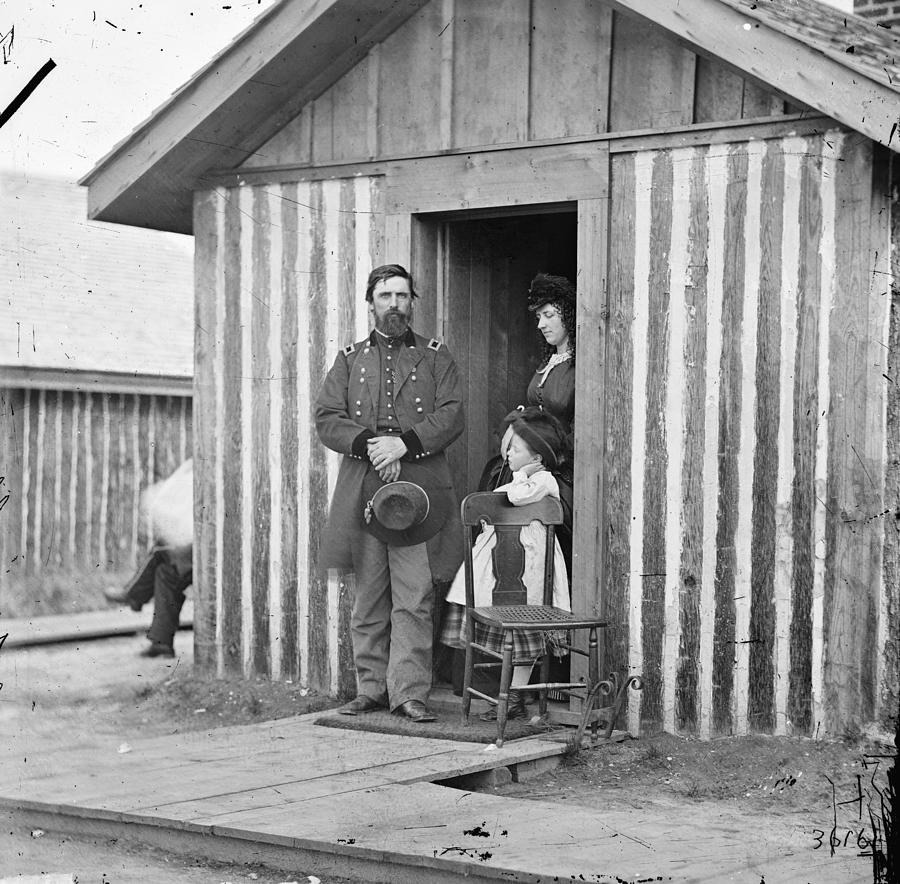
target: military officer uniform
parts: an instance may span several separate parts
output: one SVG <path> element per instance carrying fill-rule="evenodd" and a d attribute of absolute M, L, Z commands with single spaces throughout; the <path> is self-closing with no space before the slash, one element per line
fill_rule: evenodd
<path fill-rule="evenodd" d="M 401 464 L 412 462 L 429 469 L 438 483 L 452 493 L 452 477 L 444 451 L 464 429 L 462 395 L 456 363 L 442 342 L 421 337 L 410 330 L 394 339 L 375 331 L 366 340 L 347 346 L 339 353 L 324 382 L 316 404 L 316 426 L 320 439 L 328 448 L 343 454 L 320 552 L 320 563 L 327 568 L 353 569 L 357 577 L 351 625 L 359 694 L 389 705 L 394 710 L 410 699 L 425 702 L 431 687 L 434 581 L 451 581 L 463 558 L 463 535 L 457 507 L 438 533 L 427 542 L 404 547 L 386 544 L 367 531 L 363 517 L 362 486 L 369 468 L 367 441 L 375 436 L 396 435 L 407 445 Z"/>

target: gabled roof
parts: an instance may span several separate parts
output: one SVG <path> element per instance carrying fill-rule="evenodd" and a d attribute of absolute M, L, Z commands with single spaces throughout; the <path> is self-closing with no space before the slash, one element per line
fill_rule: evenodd
<path fill-rule="evenodd" d="M 189 237 L 87 221 L 84 189 L 67 181 L 0 174 L 0 282 L 3 294 L 3 321 L 0 325 L 0 376 L 19 377 L 35 374 L 33 370 L 103 373 L 190 379 L 193 371 L 193 244 Z"/>
<path fill-rule="evenodd" d="M 185 233 L 192 231 L 192 191 L 208 169 L 236 167 L 296 115 L 309 100 L 318 96 L 350 69 L 369 51 L 428 1 L 424 0 L 283 0 L 266 11 L 129 136 L 113 149 L 80 183 L 89 186 L 88 209 L 91 218 Z"/>
<path fill-rule="evenodd" d="M 323 93 L 428 0 L 283 0 L 262 15 L 100 163 L 81 182 L 89 186 L 89 216 L 103 220 L 188 233 L 192 230 L 192 190 L 202 187 L 206 172 L 237 167 L 296 115 L 305 104 Z M 617 10 L 659 24 L 695 51 L 715 59 L 803 105 L 815 109 L 878 142 L 899 151 L 900 75 L 895 53 L 900 35 L 812 0 L 606 0 Z"/>

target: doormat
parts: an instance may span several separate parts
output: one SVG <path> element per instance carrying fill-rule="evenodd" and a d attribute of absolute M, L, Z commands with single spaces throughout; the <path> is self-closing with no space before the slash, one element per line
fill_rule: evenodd
<path fill-rule="evenodd" d="M 468 726 L 463 725 L 459 711 L 449 712 L 432 710 L 437 717 L 435 722 L 417 723 L 386 711 L 375 711 L 354 716 L 347 716 L 332 712 L 314 720 L 316 725 L 343 729 L 466 742 L 494 743 L 497 735 L 496 722 L 482 722 L 476 714 L 470 715 Z M 562 725 L 550 725 L 545 722 L 534 724 L 521 720 L 508 721 L 504 733 L 504 742 L 568 730 Z"/>

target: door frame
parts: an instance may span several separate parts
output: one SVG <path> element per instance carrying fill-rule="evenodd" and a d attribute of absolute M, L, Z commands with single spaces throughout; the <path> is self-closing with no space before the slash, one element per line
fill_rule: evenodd
<path fill-rule="evenodd" d="M 385 181 L 385 260 L 407 262 L 422 289 L 441 292 L 443 271 L 437 223 L 420 216 L 444 213 L 463 219 L 477 209 L 499 214 L 546 210 L 554 203 L 577 203 L 577 323 L 575 473 L 579 478 L 574 489 L 572 601 L 575 613 L 595 615 L 605 612 L 607 527 L 606 500 L 606 429 L 608 305 L 610 153 L 607 142 L 595 142 L 479 153 L 478 163 L 464 162 L 466 157 L 434 157 L 413 166 L 389 169 Z M 416 306 L 423 331 L 441 336 L 444 317 L 436 298 Z M 586 674 L 586 661 L 579 655 L 573 655 L 572 675 L 576 679 Z M 575 719 L 579 706 L 575 700 L 568 715 Z M 601 630 L 601 666 L 604 658 Z"/>

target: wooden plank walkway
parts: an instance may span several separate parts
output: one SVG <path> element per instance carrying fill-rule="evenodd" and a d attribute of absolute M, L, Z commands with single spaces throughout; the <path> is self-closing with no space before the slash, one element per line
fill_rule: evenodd
<path fill-rule="evenodd" d="M 152 603 L 137 613 L 124 607 L 73 614 L 45 615 L 26 618 L 0 618 L 0 636 L 8 634 L 4 647 L 9 648 L 91 639 L 115 635 L 135 634 L 144 632 L 149 628 L 152 617 Z M 193 608 L 192 601 L 187 599 L 180 615 L 180 629 L 193 627 Z"/>
<path fill-rule="evenodd" d="M 223 861 L 262 862 L 279 869 L 302 868 L 320 875 L 336 874 L 362 881 L 407 882 L 449 882 L 462 875 L 478 880 L 622 882 L 639 880 L 688 881 L 813 881 L 824 884 L 865 881 L 866 863 L 812 851 L 809 831 L 774 820 L 763 820 L 752 834 L 725 816 L 703 822 L 677 808 L 662 816 L 657 809 L 612 813 L 548 803 L 504 798 L 437 785 L 441 781 L 502 767 L 524 770 L 530 764 L 547 764 L 564 750 L 564 743 L 536 738 L 510 742 L 500 750 L 479 744 L 325 728 L 314 725 L 312 715 L 257 724 L 134 741 L 125 754 L 59 751 L 29 760 L 0 781 L 0 806 L 45 829 L 131 838 L 171 850 Z"/>

